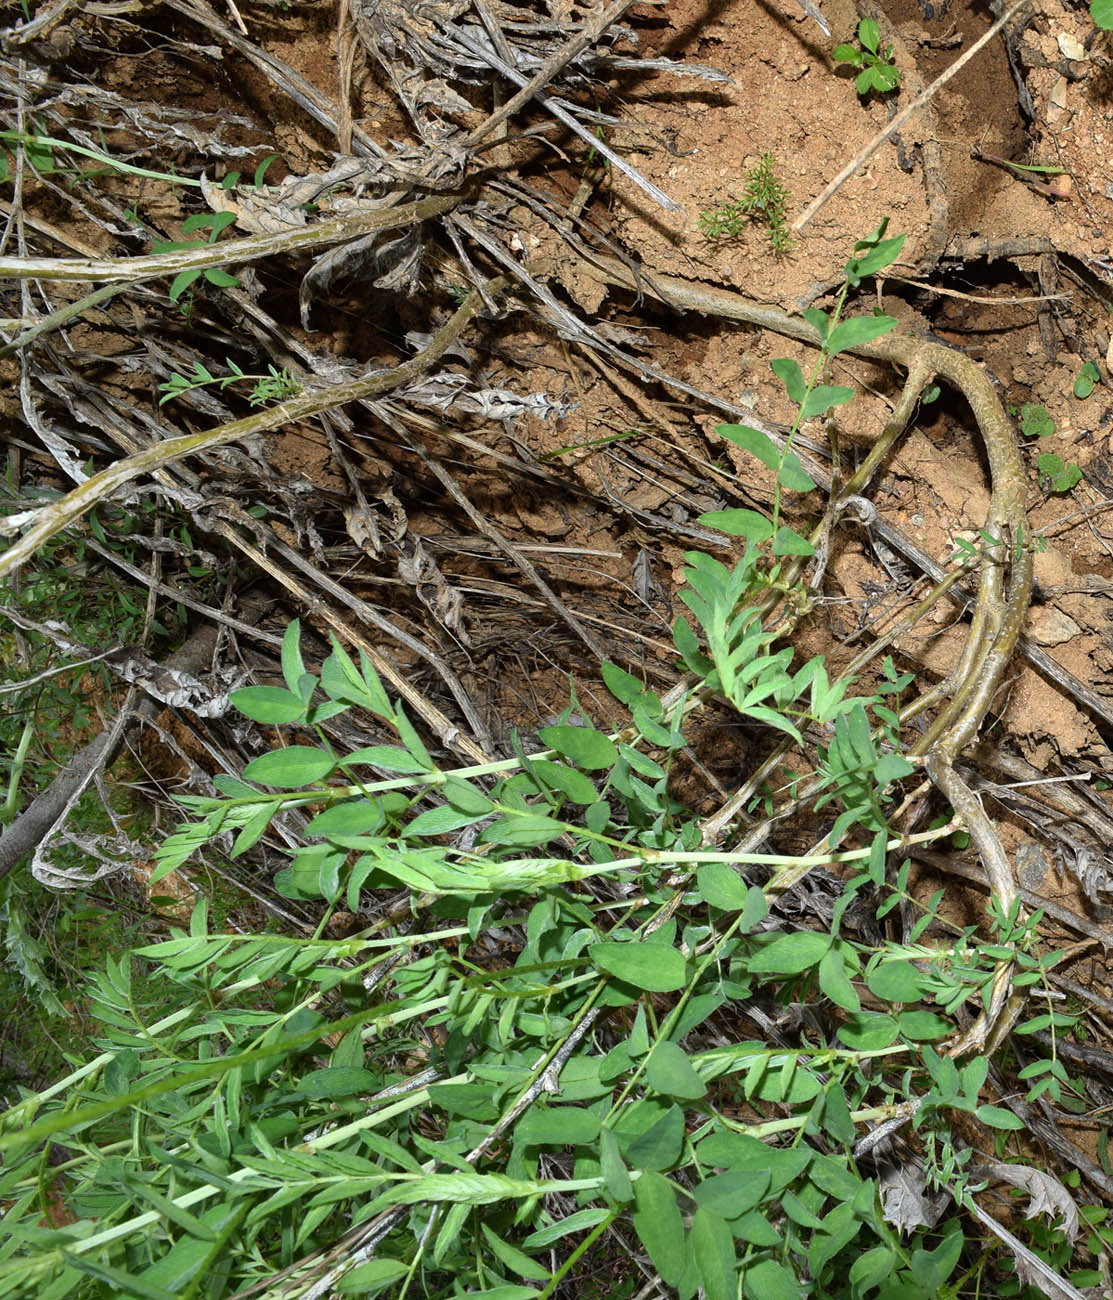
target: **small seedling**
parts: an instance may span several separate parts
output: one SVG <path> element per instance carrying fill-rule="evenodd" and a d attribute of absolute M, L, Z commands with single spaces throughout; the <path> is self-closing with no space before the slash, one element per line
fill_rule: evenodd
<path fill-rule="evenodd" d="M 253 181 L 247 184 L 246 189 L 261 189 L 266 172 L 279 155 L 270 153 L 257 167 L 254 174 Z M 220 182 L 220 188 L 225 191 L 231 191 L 239 185 L 243 175 L 238 171 L 229 171 Z"/>
<path fill-rule="evenodd" d="M 883 95 L 894 91 L 900 85 L 901 73 L 892 61 L 893 49 L 891 45 L 884 47 L 880 46 L 880 30 L 876 20 L 865 18 L 859 23 L 858 32 L 859 46 L 840 44 L 832 51 L 833 58 L 840 62 L 846 62 L 862 69 L 856 79 L 855 86 L 859 95 L 865 96 L 871 93 Z"/>
<path fill-rule="evenodd" d="M 762 156 L 758 164 L 747 173 L 745 194 L 739 199 L 729 199 L 717 208 L 702 212 L 699 220 L 702 231 L 708 239 L 731 238 L 739 236 L 751 220 L 762 220 L 767 224 L 770 245 L 775 253 L 782 254 L 788 252 L 794 245 L 787 223 L 786 208 L 792 197 L 776 175 L 774 157 L 768 150 Z"/>
<path fill-rule="evenodd" d="M 232 360 L 227 361 L 232 374 L 221 377 L 213 376 L 202 363 L 196 362 L 192 376 L 175 374 L 166 382 L 159 385 L 159 391 L 164 395 L 159 399 L 161 405 L 192 390 L 208 386 L 215 386 L 222 391 L 233 384 L 241 382 L 253 382 L 254 386 L 248 396 L 248 402 L 253 407 L 261 406 L 267 402 L 297 395 L 303 390 L 295 375 L 286 369 L 278 370 L 272 365 L 268 365 L 268 374 L 245 374 Z"/>
<path fill-rule="evenodd" d="M 208 229 L 209 233 L 207 240 L 190 240 L 165 242 L 155 241 L 152 245 L 152 252 L 158 254 L 195 249 L 216 243 L 221 233 L 236 220 L 235 214 L 229 211 L 199 213 L 184 219 L 181 230 L 186 234 Z M 190 287 L 200 277 L 218 287 L 239 287 L 239 279 L 218 266 L 203 268 L 192 268 L 179 272 L 172 281 L 168 292 L 171 302 L 179 303 Z"/>
<path fill-rule="evenodd" d="M 1040 438 L 1051 436 L 1055 432 L 1054 424 L 1045 406 L 1037 403 L 1025 403 L 1020 409 L 1020 425 L 1022 433 L 1027 437 Z"/>
<path fill-rule="evenodd" d="M 1047 491 L 1054 493 L 1067 493 L 1083 478 L 1077 464 L 1064 462 L 1060 456 L 1052 453 L 1040 454 L 1037 460 L 1037 468 L 1039 472 L 1041 483 Z"/>
<path fill-rule="evenodd" d="M 1073 386 L 1073 393 L 1076 398 L 1083 400 L 1089 397 L 1100 380 L 1100 372 L 1095 364 L 1091 361 L 1087 361 L 1080 370 Z"/>

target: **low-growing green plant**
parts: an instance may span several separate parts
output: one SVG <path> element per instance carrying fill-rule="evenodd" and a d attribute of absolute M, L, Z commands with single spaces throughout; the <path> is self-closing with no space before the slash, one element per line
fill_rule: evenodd
<path fill-rule="evenodd" d="M 1094 362 L 1088 360 L 1082 366 L 1073 384 L 1073 392 L 1075 397 L 1081 400 L 1087 399 L 1093 392 L 1095 387 L 1100 381 L 1100 372 Z"/>
<path fill-rule="evenodd" d="M 767 225 L 769 243 L 775 253 L 782 254 L 790 251 L 794 244 L 787 222 L 787 207 L 792 197 L 776 175 L 775 158 L 768 150 L 746 176 L 746 188 L 741 198 L 725 200 L 719 207 L 700 213 L 700 228 L 708 239 L 736 238 L 755 220 Z"/>
<path fill-rule="evenodd" d="M 880 45 L 880 30 L 876 20 L 863 17 L 858 26 L 858 46 L 845 43 L 835 47 L 831 55 L 836 61 L 848 63 L 861 69 L 855 81 L 855 87 L 859 95 L 865 96 L 871 94 L 884 95 L 892 92 L 899 86 L 901 78 L 900 71 L 892 61 L 893 47 Z"/>
<path fill-rule="evenodd" d="M 1043 453 L 1036 459 L 1041 481 L 1047 491 L 1054 493 L 1066 493 L 1073 489 L 1082 478 L 1082 472 L 1076 464 L 1064 461 L 1060 456 L 1052 453 Z"/>
<path fill-rule="evenodd" d="M 1021 406 L 1019 414 L 1021 431 L 1026 437 L 1041 438 L 1053 435 L 1055 431 L 1054 423 L 1049 413 L 1044 405 L 1037 403 L 1026 403 Z"/>
<path fill-rule="evenodd" d="M 9 631 L 0 636 L 0 662 L 5 680 L 0 692 L 0 826 L 13 821 L 92 737 L 122 691 L 103 662 L 104 654 L 119 646 L 138 643 L 147 620 L 142 595 L 106 571 L 80 531 L 55 536 L 6 595 L 14 617 L 62 626 L 66 635 L 98 652 L 86 658 L 60 651 L 46 631 L 34 626 L 23 627 L 18 641 Z M 40 885 L 26 870 L 13 869 L 0 882 L 0 1023 L 4 1024 L 5 1052 L 39 1073 L 56 1074 L 66 1064 L 66 1048 L 77 1050 L 88 1041 L 76 1028 L 75 991 L 108 949 L 120 951 L 142 939 L 134 919 L 72 893 L 59 894 Z M 107 548 L 133 555 L 131 535 L 142 528 L 153 505 L 146 503 L 133 512 L 113 504 L 90 516 L 90 533 Z M 71 811 L 68 825 L 77 835 L 105 839 L 116 830 L 98 791 L 93 788 L 81 796 Z M 133 827 L 148 819 L 121 784 L 107 787 L 114 813 Z M 52 848 L 52 861 L 63 870 L 82 867 L 86 861 L 77 846 L 61 842 Z M 180 630 L 171 607 L 165 624 L 156 622 L 151 630 L 165 638 Z"/>
<path fill-rule="evenodd" d="M 1096 26 L 1106 30 L 1113 30 L 1113 0 L 1091 0 L 1090 7 L 1090 14 Z"/>
<path fill-rule="evenodd" d="M 272 153 L 264 157 L 257 166 L 253 174 L 252 181 L 248 183 L 247 188 L 252 189 L 260 189 L 263 185 L 266 173 L 279 156 Z M 227 173 L 220 181 L 220 188 L 226 191 L 232 190 L 240 184 L 242 173 L 234 170 Z"/>
<path fill-rule="evenodd" d="M 151 253 L 159 254 L 204 247 L 216 243 L 223 232 L 236 221 L 235 212 L 226 211 L 195 213 L 182 222 L 182 232 L 187 235 L 197 231 L 208 230 L 208 236 L 205 240 L 153 241 Z M 190 298 L 182 298 L 200 277 L 217 287 L 238 287 L 240 283 L 238 278 L 220 267 L 215 267 L 193 268 L 181 271 L 173 278 L 168 292 L 172 302 L 178 303 L 188 312 Z"/>
<path fill-rule="evenodd" d="M 805 499 L 815 488 L 791 450 L 742 425 L 722 431 L 775 472 L 773 519 L 738 509 L 702 519 L 746 541 L 733 567 L 693 551 L 674 639 L 692 688 L 670 705 L 619 665 L 604 664 L 602 679 L 629 722 L 618 734 L 564 717 L 538 733 L 541 750 L 469 767 L 439 763 L 364 654 L 356 662 L 335 639 L 319 667 L 305 663 L 297 622 L 282 641 L 282 683 L 234 691 L 234 706 L 281 739 L 236 776 L 216 776 L 216 795 L 181 798 L 191 818 L 164 842 L 152 883 L 215 843 L 240 858 L 279 825 L 296 844 L 273 882 L 282 895 L 322 910 L 314 937 L 211 932 L 204 901 L 185 931 L 106 961 L 89 994 L 103 1029 L 98 1054 L 0 1115 L 0 1297 L 266 1298 L 334 1295 L 542 1300 L 580 1285 L 580 1269 L 638 1248 L 680 1300 L 765 1300 L 809 1294 L 836 1300 L 931 1300 L 987 1260 L 959 1214 L 976 1186 L 951 1118 L 958 1111 L 1006 1139 L 1021 1125 L 1011 1110 L 983 1100 L 990 1060 L 976 1051 L 958 1062 L 945 1050 L 959 1012 L 989 1007 L 1004 960 L 1040 1011 L 1016 1028 L 1030 1046 L 1029 1095 L 1065 1095 L 1077 1086 L 1035 1035 L 1068 1033 L 1074 1018 L 1050 1007 L 1046 976 L 1058 957 L 1037 950 L 1035 918 L 991 908 L 984 931 L 957 927 L 942 914 L 943 890 L 922 901 L 887 817 L 898 783 L 918 770 L 903 753 L 900 702 L 912 679 L 887 661 L 875 689 L 859 695 L 817 655 L 796 668 L 759 613 L 770 599 L 792 600 L 813 541 L 783 522 L 782 492 Z M 853 831 L 858 847 L 806 856 L 711 848 L 671 778 L 689 743 L 685 721 L 711 691 L 744 719 L 815 753 L 812 808 L 829 823 L 825 844 Z M 821 380 L 830 357 L 894 328 L 891 318 L 841 317 L 848 291 L 900 253 L 882 227 L 857 247 L 834 311 L 808 313 L 823 346 L 807 380 L 794 360 L 773 363 L 800 407 L 793 430 L 854 396 Z M 888 1119 L 911 1124 L 924 1155 L 921 1183 L 945 1189 L 957 1209 L 934 1227 L 887 1209 L 878 1180 L 852 1154 L 857 1138 Z M 781 928 L 769 911 L 784 874 L 824 863 L 845 875 L 828 929 Z M 906 939 L 867 944 L 842 937 L 845 909 L 863 898 L 880 917 L 902 904 L 917 917 Z M 812 1004 L 801 1033 L 775 1043 L 747 1035 L 747 1003 L 758 995 L 778 1006 Z M 323 724 L 353 710 L 376 744 L 338 751 Z M 341 906 L 366 922 L 351 938 L 326 938 L 326 921 Z M 911 838 L 919 843 L 951 835 L 950 822 Z"/>
<path fill-rule="evenodd" d="M 254 407 L 299 394 L 302 390 L 301 384 L 287 368 L 280 370 L 270 363 L 267 374 L 246 374 L 229 358 L 226 363 L 232 373 L 222 377 L 215 376 L 200 362 L 195 362 L 193 374 L 189 376 L 173 374 L 169 381 L 159 385 L 159 390 L 163 395 L 159 400 L 160 405 L 195 389 L 211 386 L 223 391 L 233 384 L 248 382 L 253 385 L 247 397 L 249 404 Z"/>
<path fill-rule="evenodd" d="M 1037 468 L 1043 488 L 1050 493 L 1068 493 L 1082 479 L 1082 472 L 1076 464 L 1064 461 L 1059 455 L 1052 453 L 1042 453 L 1037 458 Z M 1019 416 L 1021 432 L 1030 438 L 1044 438 L 1054 434 L 1055 426 L 1045 406 L 1037 403 L 1026 403 L 1020 407 Z M 1085 366 L 1075 385 L 1076 392 L 1083 381 L 1085 374 Z"/>

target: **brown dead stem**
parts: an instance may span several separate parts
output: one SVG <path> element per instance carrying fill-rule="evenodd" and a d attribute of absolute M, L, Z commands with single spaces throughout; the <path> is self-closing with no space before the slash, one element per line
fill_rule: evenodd
<path fill-rule="evenodd" d="M 94 475 L 57 502 L 5 521 L 4 530 L 11 533 L 30 523 L 29 529 L 0 558 L 0 578 L 12 573 L 53 536 L 76 521 L 115 490 L 145 474 L 158 471 L 182 458 L 260 433 L 271 431 L 327 410 L 387 392 L 419 378 L 453 344 L 483 305 L 480 295 L 474 290 L 421 352 L 397 367 L 373 372 L 352 381 L 306 392 L 255 414 L 200 433 L 169 438 L 124 459 Z"/>

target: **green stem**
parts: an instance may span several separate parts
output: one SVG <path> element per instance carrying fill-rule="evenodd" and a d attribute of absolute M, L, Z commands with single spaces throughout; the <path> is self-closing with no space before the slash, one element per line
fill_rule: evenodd
<path fill-rule="evenodd" d="M 595 1242 L 615 1221 L 620 1216 L 616 1210 L 592 1229 L 592 1230 L 561 1264 L 544 1289 L 539 1294 L 536 1300 L 548 1300 L 567 1273 Z"/>

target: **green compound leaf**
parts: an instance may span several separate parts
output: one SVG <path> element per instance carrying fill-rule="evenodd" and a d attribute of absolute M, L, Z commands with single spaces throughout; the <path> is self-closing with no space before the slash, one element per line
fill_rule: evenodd
<path fill-rule="evenodd" d="M 633 1183 L 619 1152 L 617 1141 L 612 1131 L 608 1128 L 602 1128 L 600 1135 L 600 1166 L 608 1194 L 619 1204 L 626 1204 L 634 1197 Z"/>
<path fill-rule="evenodd" d="M 813 931 L 804 930 L 782 935 L 755 953 L 748 964 L 748 968 L 752 973 L 784 975 L 797 975 L 819 963 L 831 945 L 831 936 Z"/>
<path fill-rule="evenodd" d="M 693 1067 L 686 1053 L 675 1043 L 667 1040 L 659 1043 L 648 1058 L 646 1065 L 646 1074 L 649 1084 L 655 1091 L 684 1100 L 694 1100 L 703 1097 L 708 1089 Z"/>
<path fill-rule="evenodd" d="M 893 1045 L 899 1035 L 899 1029 L 896 1019 L 890 1015 L 866 1011 L 850 1014 L 838 1030 L 838 1037 L 850 1049 L 860 1051 L 873 1051 Z"/>
<path fill-rule="evenodd" d="M 600 970 L 636 987 L 653 992 L 672 992 L 684 986 L 687 976 L 685 958 L 676 949 L 657 943 L 631 942 L 627 943 L 606 942 L 593 945 L 586 950 L 589 957 Z"/>
<path fill-rule="evenodd" d="M 699 867 L 697 874 L 697 885 L 699 892 L 706 902 L 715 907 L 729 912 L 744 909 L 749 899 L 750 889 L 735 870 L 727 863 L 713 862 Z"/>
<path fill-rule="evenodd" d="M 737 1288 L 735 1272 L 735 1253 L 732 1233 L 724 1219 L 701 1206 L 693 1217 L 691 1233 L 691 1247 L 699 1276 L 707 1300 L 734 1300 Z"/>
<path fill-rule="evenodd" d="M 662 1280 L 669 1286 L 675 1286 L 683 1274 L 686 1256 L 684 1228 L 674 1191 L 666 1179 L 657 1173 L 648 1172 L 642 1174 L 635 1185 L 635 1212 L 633 1218 L 634 1227 Z"/>
<path fill-rule="evenodd" d="M 911 1251 L 908 1270 L 928 1295 L 938 1295 L 957 1264 L 965 1243 L 965 1235 L 954 1219 L 947 1224 L 950 1230 L 940 1245 L 934 1250 L 916 1249 Z"/>
<path fill-rule="evenodd" d="M 855 1139 L 855 1129 L 851 1116 L 844 1088 L 837 1080 L 831 1080 L 824 1089 L 822 1108 L 822 1128 L 838 1142 L 849 1145 Z"/>
<path fill-rule="evenodd" d="M 1041 404 L 1035 403 L 1027 403 L 1021 406 L 1020 415 L 1020 424 L 1022 433 L 1026 436 L 1042 438 L 1052 435 L 1055 431 L 1053 422 L 1045 407 Z"/>
<path fill-rule="evenodd" d="M 914 773 L 917 769 L 901 755 L 894 753 L 885 753 L 879 758 L 874 768 L 874 776 L 879 785 L 884 785 L 891 781 L 902 779 Z"/>
<path fill-rule="evenodd" d="M 784 384 L 789 398 L 795 403 L 799 404 L 804 401 L 806 393 L 806 384 L 800 366 L 795 360 L 788 358 L 777 358 L 770 361 L 771 368 Z"/>
<path fill-rule="evenodd" d="M 339 1066 L 318 1069 L 307 1074 L 298 1081 L 297 1089 L 309 1097 L 320 1099 L 329 1099 L 374 1092 L 381 1083 L 380 1077 L 368 1070 L 356 1067 Z"/>
<path fill-rule="evenodd" d="M 616 746 L 607 736 L 589 727 L 561 726 L 551 726 L 539 730 L 540 739 L 545 745 L 571 760 L 577 767 L 589 770 L 598 770 L 612 767 L 618 760 L 619 756 Z"/>
<path fill-rule="evenodd" d="M 633 1168 L 645 1171 L 659 1171 L 670 1167 L 678 1161 L 683 1150 L 685 1133 L 683 1112 L 680 1107 L 674 1105 L 667 1110 L 649 1129 L 632 1140 L 626 1148 L 626 1158 Z"/>
<path fill-rule="evenodd" d="M 952 1031 L 953 1025 L 948 1021 L 928 1011 L 920 1010 L 911 1010 L 900 1013 L 897 1017 L 898 1028 L 905 1037 L 916 1042 L 934 1041 L 944 1037 Z"/>
<path fill-rule="evenodd" d="M 984 1125 L 994 1128 L 1012 1128 L 1012 1130 L 1020 1130 L 1026 1125 L 1019 1115 L 1014 1115 L 1012 1111 L 1003 1109 L 999 1106 L 979 1106 L 974 1113 Z"/>
<path fill-rule="evenodd" d="M 393 720 L 394 712 L 378 675 L 366 653 L 361 650 L 362 675 L 339 642 L 330 633 L 331 654 L 322 666 L 321 685 L 332 699 L 363 706 L 376 715 L 389 721 Z"/>
<path fill-rule="evenodd" d="M 220 268 L 207 268 L 204 272 L 204 278 L 210 283 L 219 287 L 236 287 L 241 284 L 238 278 Z"/>
<path fill-rule="evenodd" d="M 473 1300 L 534 1300 L 542 1294 L 534 1288 L 510 1284 L 505 1284 L 499 1286 L 469 1293 Z"/>
<path fill-rule="evenodd" d="M 768 539 L 773 533 L 772 523 L 764 516 L 757 512 L 746 509 L 733 509 L 729 510 L 708 512 L 700 516 L 697 522 L 706 527 L 712 528 L 730 535 L 744 537 L 756 544 Z"/>
<path fill-rule="evenodd" d="M 247 779 L 276 788 L 290 789 L 309 785 L 322 779 L 334 770 L 335 761 L 332 755 L 313 747 L 293 745 L 260 756 L 250 762 L 244 770 L 244 775 Z"/>
<path fill-rule="evenodd" d="M 521 847 L 534 847 L 544 845 L 564 834 L 568 828 L 563 822 L 541 815 L 524 813 L 504 816 L 491 823 L 480 835 L 479 842 Z M 520 868 L 524 863 L 491 864 L 489 880 L 493 881 L 509 868 L 513 876 L 515 865 Z"/>
<path fill-rule="evenodd" d="M 294 619 L 289 625 L 283 638 L 281 653 L 281 662 L 283 675 L 289 690 L 300 697 L 300 681 L 306 674 L 306 668 L 300 650 L 300 641 L 301 633 L 300 620 Z"/>
<path fill-rule="evenodd" d="M 436 768 L 431 756 L 399 703 L 395 712 L 393 723 L 404 746 L 413 757 L 424 765 L 424 770 L 435 772 Z"/>
<path fill-rule="evenodd" d="M 823 414 L 834 407 L 847 403 L 855 397 L 855 389 L 844 386 L 818 384 L 807 396 L 803 403 L 801 414 L 802 419 L 810 419 Z"/>
<path fill-rule="evenodd" d="M 787 526 L 782 526 L 777 532 L 774 539 L 772 550 L 774 555 L 788 555 L 811 556 L 815 553 L 814 548 L 811 543 Z"/>
<path fill-rule="evenodd" d="M 753 455 L 770 469 L 776 469 L 780 461 L 780 452 L 768 435 L 761 431 L 748 426 L 738 425 L 723 425 L 716 428 L 716 433 Z"/>
<path fill-rule="evenodd" d="M 805 308 L 801 314 L 804 318 L 817 332 L 822 340 L 826 339 L 830 330 L 830 319 L 827 313 L 820 308 Z"/>
<path fill-rule="evenodd" d="M 447 804 L 428 809 L 417 816 L 407 825 L 406 832 L 408 836 L 439 836 L 472 825 L 487 814 L 466 812 Z"/>
<path fill-rule="evenodd" d="M 728 1220 L 739 1217 L 757 1206 L 770 1187 L 771 1177 L 768 1170 L 753 1169 L 749 1170 L 730 1171 L 707 1178 L 693 1188 L 692 1196 L 699 1205 Z"/>
<path fill-rule="evenodd" d="M 95 1260 L 62 1250 L 60 1254 L 63 1261 L 72 1268 L 108 1285 L 112 1289 L 107 1293 L 121 1296 L 141 1297 L 145 1300 L 175 1300 L 175 1295 L 160 1286 Z"/>
<path fill-rule="evenodd" d="M 705 1163 L 737 1171 L 762 1172 L 770 1178 L 769 1192 L 774 1195 L 798 1177 L 814 1158 L 814 1152 L 808 1147 L 774 1147 L 747 1135 L 721 1131 L 712 1134 L 698 1145 L 698 1153 Z"/>
<path fill-rule="evenodd" d="M 846 1010 L 856 1012 L 860 1010 L 860 1000 L 856 990 L 846 973 L 845 964 L 841 955 L 833 950 L 826 953 L 822 958 L 819 965 L 819 982 L 821 991 L 834 1003 Z"/>
<path fill-rule="evenodd" d="M 233 691 L 229 697 L 234 707 L 245 716 L 264 725 L 282 725 L 305 720 L 306 704 L 300 697 L 280 687 L 270 686 L 252 686 Z"/>
<path fill-rule="evenodd" d="M 574 803 L 586 805 L 593 803 L 598 799 L 598 792 L 588 777 L 574 767 L 541 759 L 529 759 L 527 770 L 537 781 L 542 792 L 552 801 L 554 791 L 565 795 Z"/>
<path fill-rule="evenodd" d="M 345 1275 L 336 1285 L 339 1293 L 345 1295 L 372 1296 L 379 1290 L 403 1277 L 409 1270 L 407 1264 L 401 1261 L 382 1258 L 376 1258 L 358 1266 Z"/>
<path fill-rule="evenodd" d="M 388 771 L 409 774 L 425 773 L 428 769 L 424 760 L 411 754 L 409 750 L 396 746 L 369 746 L 353 752 L 338 760 L 343 769 L 368 764 Z"/>
<path fill-rule="evenodd" d="M 852 258 L 846 263 L 845 274 L 852 288 L 857 288 L 861 280 L 892 264 L 899 256 L 906 238 L 904 234 L 887 239 L 883 238 L 889 222 L 886 217 L 871 235 L 855 244 L 854 252 L 861 255 Z"/>
<path fill-rule="evenodd" d="M 171 301 L 176 303 L 190 286 L 199 278 L 202 273 L 200 269 L 187 269 L 177 274 L 172 281 L 168 292 Z"/>
<path fill-rule="evenodd" d="M 494 804 L 476 786 L 460 777 L 450 776 L 446 779 L 442 792 L 447 802 L 461 811 L 476 814 L 484 814 L 493 810 Z"/>
<path fill-rule="evenodd" d="M 490 1229 L 486 1223 L 480 1223 L 481 1231 L 496 1257 L 513 1273 L 519 1276 L 536 1281 L 547 1281 L 551 1276 L 550 1270 L 502 1239 Z"/>
<path fill-rule="evenodd" d="M 989 1126 L 997 1129 L 1019 1131 L 1025 1127 L 1025 1122 L 1011 1111 L 991 1105 L 980 1105 L 975 1112 L 976 1117 Z"/>
<path fill-rule="evenodd" d="M 614 697 L 627 706 L 647 694 L 647 689 L 641 680 L 610 662 L 603 662 L 602 667 L 602 675 L 607 688 Z"/>
<path fill-rule="evenodd" d="M 580 1146 L 594 1143 L 599 1136 L 601 1125 L 599 1118 L 590 1111 L 576 1106 L 556 1106 L 546 1109 L 531 1109 L 515 1128 L 515 1140 L 526 1146 L 554 1145 L 563 1147 L 567 1145 Z"/>
<path fill-rule="evenodd" d="M 1047 480 L 1046 487 L 1053 492 L 1068 492 L 1082 479 L 1081 470 L 1074 463 L 1065 463 L 1060 456 L 1053 453 L 1043 453 L 1037 459 L 1037 467 L 1041 477 Z"/>
<path fill-rule="evenodd" d="M 891 960 L 883 963 L 868 975 L 866 982 L 871 992 L 886 1002 L 912 1003 L 919 1000 L 923 992 L 923 978 L 917 968 L 910 962 L 902 960 Z"/>
<path fill-rule="evenodd" d="M 897 326 L 896 318 L 882 315 L 851 318 L 840 322 L 827 338 L 826 351 L 833 356 L 887 334 Z"/>
<path fill-rule="evenodd" d="M 800 1300 L 801 1292 L 800 1287 L 792 1273 L 776 1260 L 766 1259 L 745 1270 L 743 1277 L 743 1293 L 747 1300 Z"/>
<path fill-rule="evenodd" d="M 589 1230 L 608 1217 L 608 1211 L 604 1208 L 589 1208 L 572 1214 L 529 1235 L 521 1244 L 528 1249 L 542 1248 L 549 1245 L 565 1236 L 575 1233 Z"/>
<path fill-rule="evenodd" d="M 795 453 L 789 450 L 784 457 L 784 462 L 778 474 L 778 481 L 782 487 L 789 491 L 802 492 L 811 491 L 817 486 L 804 469 Z"/>

